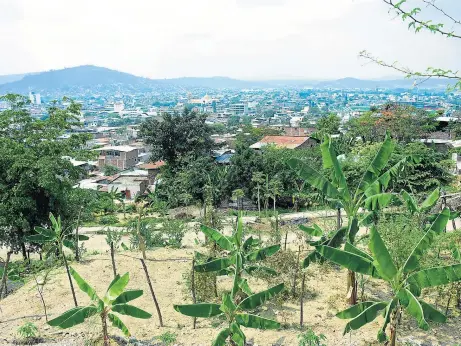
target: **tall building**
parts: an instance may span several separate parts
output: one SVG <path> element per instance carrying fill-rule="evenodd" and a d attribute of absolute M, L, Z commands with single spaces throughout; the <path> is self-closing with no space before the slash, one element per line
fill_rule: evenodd
<path fill-rule="evenodd" d="M 122 112 L 124 109 L 124 105 L 123 101 L 118 101 L 114 103 L 114 112 Z"/>
<path fill-rule="evenodd" d="M 36 94 L 35 95 L 35 104 L 40 105 L 41 103 L 41 97 L 39 93 L 38 93 Z"/>
<path fill-rule="evenodd" d="M 34 98 L 35 94 L 34 93 L 30 91 L 29 94 L 29 99 L 32 105 L 33 104 L 35 103 L 35 96 Z"/>
<path fill-rule="evenodd" d="M 234 115 L 240 115 L 247 114 L 247 112 L 248 108 L 246 103 L 242 103 L 238 104 L 231 104 L 229 108 L 230 112 Z"/>

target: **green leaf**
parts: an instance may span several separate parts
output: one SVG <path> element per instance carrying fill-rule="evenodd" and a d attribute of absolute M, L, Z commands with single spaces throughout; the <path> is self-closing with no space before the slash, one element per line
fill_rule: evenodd
<path fill-rule="evenodd" d="M 178 305 L 174 305 L 174 309 L 184 315 L 194 317 L 201 317 L 206 318 L 216 316 L 221 314 L 220 305 L 216 304 L 208 303 L 198 303 L 200 304 Z"/>
<path fill-rule="evenodd" d="M 56 237 L 56 236 L 55 232 L 51 229 L 41 227 L 37 226 L 34 229 L 35 231 L 41 235 L 46 238 L 55 239 Z"/>
<path fill-rule="evenodd" d="M 238 307 L 242 309 L 253 309 L 263 304 L 268 300 L 273 297 L 284 289 L 284 284 L 282 283 L 280 284 L 272 287 L 266 290 L 250 296 L 246 298 L 240 303 Z"/>
<path fill-rule="evenodd" d="M 375 179 L 379 175 L 381 171 L 387 164 L 394 149 L 394 144 L 392 140 L 387 133 L 384 141 L 376 155 L 371 162 L 363 176 L 360 185 L 362 188 L 372 183 Z"/>
<path fill-rule="evenodd" d="M 96 306 L 89 306 L 85 307 L 77 307 L 70 310 L 66 312 L 62 315 L 47 322 L 51 326 L 55 326 L 59 327 L 63 329 L 69 328 L 79 324 L 83 323 L 85 319 L 90 317 L 94 315 L 98 312 Z"/>
<path fill-rule="evenodd" d="M 252 236 L 250 236 L 250 237 L 246 239 L 242 247 L 243 247 L 244 251 L 247 251 L 252 247 L 254 240 Z"/>
<path fill-rule="evenodd" d="M 367 253 L 359 249 L 353 245 L 349 242 L 346 242 L 345 244 L 344 251 L 352 253 L 362 257 L 369 260 L 371 263 L 373 260 L 373 258 Z"/>
<path fill-rule="evenodd" d="M 228 238 L 217 231 L 204 225 L 202 225 L 200 229 L 205 235 L 209 237 L 218 244 L 221 248 L 225 250 L 230 251 L 234 250 L 234 245 L 229 238 Z"/>
<path fill-rule="evenodd" d="M 85 241 L 89 240 L 89 237 L 85 235 L 79 235 L 78 238 L 79 241 Z"/>
<path fill-rule="evenodd" d="M 246 266 L 245 269 L 246 272 L 251 275 L 253 272 L 258 270 L 263 271 L 270 275 L 275 276 L 277 275 L 277 272 L 271 268 L 264 266 L 256 265 L 258 266 Z"/>
<path fill-rule="evenodd" d="M 222 330 L 221 330 L 217 337 L 212 344 L 212 346 L 226 346 L 226 341 L 229 336 L 230 336 L 231 332 L 229 328 L 227 328 Z"/>
<path fill-rule="evenodd" d="M 427 322 L 424 317 L 424 312 L 422 307 L 418 300 L 415 297 L 409 290 L 405 289 L 404 289 L 400 292 L 402 292 L 406 295 L 406 299 L 409 303 L 405 306 L 407 312 L 416 319 L 420 328 L 427 331 L 429 328 L 429 326 Z"/>
<path fill-rule="evenodd" d="M 127 290 L 121 294 L 114 300 L 112 304 L 114 305 L 127 303 L 138 298 L 143 295 L 143 290 Z"/>
<path fill-rule="evenodd" d="M 319 190 L 327 197 L 332 199 L 336 199 L 340 196 L 339 192 L 333 184 L 329 181 L 322 175 L 299 159 L 293 158 L 289 160 L 288 159 L 287 163 L 296 173 L 300 177 L 313 187 Z"/>
<path fill-rule="evenodd" d="M 235 236 L 235 242 L 237 245 L 237 247 L 240 247 L 243 235 L 243 221 L 241 212 L 240 211 L 238 216 L 237 223 L 237 230 Z"/>
<path fill-rule="evenodd" d="M 346 226 L 344 227 L 342 227 L 334 233 L 334 235 L 328 240 L 326 245 L 330 246 L 331 247 L 339 247 L 342 243 L 343 242 L 345 237 L 348 232 L 348 227 Z"/>
<path fill-rule="evenodd" d="M 253 293 L 250 288 L 246 279 L 240 278 L 238 285 L 243 292 L 249 296 L 253 294 Z"/>
<path fill-rule="evenodd" d="M 420 210 L 424 212 L 425 211 L 429 211 L 437 202 L 440 196 L 440 189 L 438 188 L 436 188 L 423 202 L 420 207 Z"/>
<path fill-rule="evenodd" d="M 96 293 L 96 291 L 82 278 L 80 276 L 72 267 L 69 267 L 69 269 L 70 273 L 75 280 L 80 289 L 88 295 L 92 301 L 98 301 L 100 300 Z"/>
<path fill-rule="evenodd" d="M 391 193 L 379 193 L 366 198 L 364 201 L 364 205 L 365 209 L 374 211 L 377 210 L 381 210 L 389 205 L 393 199 L 394 195 Z"/>
<path fill-rule="evenodd" d="M 446 208 L 439 214 L 434 222 L 415 247 L 403 266 L 403 272 L 406 273 L 410 272 L 419 268 L 419 261 L 423 254 L 425 250 L 427 250 L 432 243 L 437 233 L 441 233 L 446 226 L 449 216 L 449 210 Z"/>
<path fill-rule="evenodd" d="M 241 330 L 239 326 L 235 323 L 231 323 L 230 327 L 231 333 L 232 333 L 231 338 L 235 343 L 238 346 L 245 346 L 246 340 L 246 338 L 244 334 Z"/>
<path fill-rule="evenodd" d="M 447 317 L 436 309 L 431 305 L 420 300 L 418 300 L 423 310 L 425 319 L 431 321 L 441 323 L 445 323 L 447 318 Z"/>
<path fill-rule="evenodd" d="M 147 319 L 153 316 L 149 313 L 141 309 L 131 305 L 127 304 L 117 304 L 119 305 L 114 305 L 112 306 L 112 310 L 121 314 L 131 316 L 137 318 L 143 319 Z"/>
<path fill-rule="evenodd" d="M 122 294 L 129 281 L 129 274 L 128 272 L 123 275 L 123 276 L 119 277 L 116 281 L 112 282 L 110 287 L 107 291 L 105 297 L 109 301 L 113 301 L 121 294 Z"/>
<path fill-rule="evenodd" d="M 68 248 L 72 250 L 75 250 L 75 242 L 72 241 L 67 239 L 64 239 L 63 241 L 63 245 Z"/>
<path fill-rule="evenodd" d="M 307 227 L 303 225 L 299 225 L 299 229 L 311 236 L 321 236 L 325 233 L 323 231 L 318 225 L 314 224 L 313 227 Z"/>
<path fill-rule="evenodd" d="M 409 276 L 406 281 L 411 285 L 413 289 L 417 291 L 411 290 L 418 295 L 420 294 L 420 289 L 429 287 L 433 287 L 459 281 L 461 280 L 461 264 L 456 264 L 454 265 L 444 266 L 440 267 L 436 267 L 419 271 Z"/>
<path fill-rule="evenodd" d="M 311 263 L 316 263 L 322 260 L 322 256 L 320 254 L 317 250 L 314 251 L 309 254 L 309 255 L 304 258 L 303 263 L 303 268 L 307 268 L 310 264 Z"/>
<path fill-rule="evenodd" d="M 194 270 L 198 272 L 212 272 L 219 271 L 228 267 L 234 263 L 235 259 L 232 257 L 227 257 L 225 258 L 219 258 L 202 264 L 196 265 L 194 266 Z"/>
<path fill-rule="evenodd" d="M 369 248 L 372 254 L 374 259 L 373 263 L 379 273 L 381 277 L 388 281 L 392 280 L 396 276 L 398 272 L 388 251 L 375 226 L 373 226 L 370 230 Z"/>
<path fill-rule="evenodd" d="M 330 140 L 329 136 L 325 136 L 324 140 L 320 147 L 322 155 L 324 169 L 333 168 L 333 173 L 334 181 L 337 185 L 339 187 L 338 191 L 340 191 L 343 198 L 347 201 L 351 199 L 345 177 L 340 164 L 337 158 L 337 155 Z"/>
<path fill-rule="evenodd" d="M 342 311 L 337 313 L 336 316 L 337 317 L 341 319 L 349 319 L 357 317 L 360 314 L 369 307 L 377 303 L 373 301 L 366 301 L 352 306 Z"/>
<path fill-rule="evenodd" d="M 122 242 L 120 245 L 121 245 L 122 249 L 126 251 L 127 250 L 129 250 L 128 246 Z"/>
<path fill-rule="evenodd" d="M 268 319 L 263 318 L 255 315 L 249 314 L 237 314 L 235 317 L 235 321 L 240 325 L 245 327 L 261 329 L 263 330 L 268 329 L 276 329 L 280 328 L 280 324 L 278 322 Z"/>
<path fill-rule="evenodd" d="M 383 325 L 379 331 L 377 337 L 379 342 L 384 342 L 387 340 L 386 331 L 387 325 L 389 324 L 393 310 L 397 304 L 399 298 L 395 297 L 387 304 L 384 314 L 384 321 Z"/>
<path fill-rule="evenodd" d="M 48 242 L 55 241 L 55 238 L 52 238 L 44 236 L 40 234 L 36 234 L 36 235 L 27 236 L 26 239 L 29 242 L 37 243 L 39 244 L 43 244 Z"/>
<path fill-rule="evenodd" d="M 368 307 L 362 312 L 357 316 L 348 322 L 345 327 L 343 334 L 344 335 L 352 330 L 356 330 L 360 328 L 366 324 L 372 322 L 378 315 L 380 311 L 387 307 L 387 303 L 383 302 L 378 302 Z"/>
<path fill-rule="evenodd" d="M 317 249 L 322 256 L 327 259 L 352 271 L 359 273 L 376 277 L 379 277 L 377 271 L 372 262 L 365 258 L 355 254 L 338 249 L 327 246 L 319 246 Z"/>
<path fill-rule="evenodd" d="M 245 258 L 249 261 L 258 261 L 266 259 L 266 258 L 271 256 L 280 250 L 280 245 L 273 245 L 262 249 L 256 250 L 250 253 Z"/>
<path fill-rule="evenodd" d="M 109 313 L 108 316 L 109 320 L 111 321 L 113 326 L 121 330 L 125 336 L 129 337 L 130 335 L 130 333 L 128 329 L 122 321 L 115 315 L 111 313 Z"/>
<path fill-rule="evenodd" d="M 353 217 L 351 222 L 350 223 L 348 231 L 348 238 L 350 243 L 355 243 L 355 237 L 359 230 L 358 221 L 359 220 L 355 217 Z"/>
<path fill-rule="evenodd" d="M 222 303 L 220 307 L 220 310 L 224 313 L 228 314 L 232 314 L 236 309 L 236 305 L 234 303 L 232 298 L 230 294 L 226 293 L 224 293 L 222 299 Z"/>
<path fill-rule="evenodd" d="M 413 214 L 419 211 L 419 209 L 415 200 L 407 191 L 403 190 L 401 191 L 401 195 L 404 200 L 407 207 L 407 208 L 411 214 Z"/>

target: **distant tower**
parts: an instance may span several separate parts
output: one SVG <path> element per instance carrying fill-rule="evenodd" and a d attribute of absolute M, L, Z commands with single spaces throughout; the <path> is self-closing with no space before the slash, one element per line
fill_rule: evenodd
<path fill-rule="evenodd" d="M 35 94 L 35 103 L 38 105 L 42 104 L 41 103 L 41 97 L 39 93 Z"/>
<path fill-rule="evenodd" d="M 35 102 L 34 93 L 30 91 L 29 94 L 29 99 L 32 104 L 36 103 Z"/>

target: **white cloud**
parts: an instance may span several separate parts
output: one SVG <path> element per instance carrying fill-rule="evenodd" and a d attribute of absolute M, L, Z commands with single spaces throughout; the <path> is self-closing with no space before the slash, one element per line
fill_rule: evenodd
<path fill-rule="evenodd" d="M 364 66 L 357 58 L 358 51 L 366 49 L 390 61 L 399 60 L 418 69 L 431 65 L 453 68 L 459 67 L 460 41 L 423 33 L 416 35 L 406 30 L 406 25 L 388 14 L 386 6 L 379 0 L 172 0 L 165 1 L 155 0 L 78 0 L 0 0 L 0 70 L 1 74 L 46 70 L 85 64 L 94 64 L 154 78 L 221 75 L 243 78 L 332 78 L 348 76 L 371 77 L 393 74 L 388 70 L 372 65 Z"/>

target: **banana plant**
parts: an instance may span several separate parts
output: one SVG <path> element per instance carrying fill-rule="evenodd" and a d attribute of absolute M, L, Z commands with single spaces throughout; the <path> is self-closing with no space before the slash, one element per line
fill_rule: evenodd
<path fill-rule="evenodd" d="M 243 237 L 243 223 L 241 215 L 239 214 L 235 233 L 232 237 L 228 237 L 213 229 L 204 225 L 201 226 L 201 231 L 218 245 L 228 255 L 218 258 L 207 258 L 204 254 L 196 253 L 196 260 L 206 260 L 205 262 L 194 266 L 194 270 L 198 272 L 217 272 L 221 275 L 226 275 L 234 273 L 235 277 L 232 296 L 234 297 L 240 288 L 246 295 L 251 295 L 252 291 L 249 287 L 246 279 L 242 278 L 243 273 L 251 275 L 257 270 L 261 270 L 273 275 L 277 274 L 273 269 L 260 265 L 257 262 L 273 255 L 280 249 L 280 245 L 274 245 L 259 249 L 260 241 L 250 236 L 244 242 Z"/>
<path fill-rule="evenodd" d="M 75 250 L 75 236 L 67 229 L 63 229 L 60 216 L 56 219 L 52 213 L 50 213 L 49 218 L 51 222 L 51 228 L 35 227 L 35 231 L 37 234 L 26 237 L 26 240 L 33 243 L 44 244 L 49 244 L 49 249 L 46 255 L 54 254 L 58 254 L 62 257 L 66 270 L 75 306 L 77 307 L 78 305 L 71 277 L 67 260 L 64 254 L 63 247 L 66 247 L 72 250 Z M 78 241 L 84 241 L 89 239 L 86 235 L 78 235 Z"/>
<path fill-rule="evenodd" d="M 108 287 L 104 297 L 100 299 L 93 288 L 72 268 L 70 268 L 70 273 L 77 283 L 80 289 L 90 297 L 91 301 L 89 305 L 82 307 L 76 307 L 67 311 L 58 317 L 48 322 L 50 326 L 66 329 L 82 323 L 88 318 L 97 315 L 101 317 L 104 346 L 110 346 L 107 324 L 107 319 L 111 322 L 113 326 L 121 330 L 125 336 L 130 336 L 130 332 L 126 326 L 114 312 L 122 315 L 126 315 L 142 319 L 147 319 L 151 317 L 151 314 L 145 311 L 127 303 L 142 296 L 143 290 L 125 290 L 129 280 L 129 273 L 125 273 L 123 276 L 117 275 Z"/>
<path fill-rule="evenodd" d="M 223 294 L 221 305 L 210 303 L 204 303 L 184 305 L 174 305 L 175 310 L 187 316 L 206 318 L 222 315 L 226 317 L 227 323 L 227 327 L 219 332 L 217 337 L 212 344 L 212 346 L 225 346 L 227 338 L 238 346 L 244 346 L 246 342 L 246 337 L 241 327 L 255 328 L 260 329 L 278 329 L 281 325 L 276 321 L 260 317 L 256 315 L 244 313 L 245 310 L 253 310 L 261 305 L 284 289 L 284 283 L 278 285 L 256 294 L 249 296 L 238 303 L 232 295 L 227 293 Z"/>
<path fill-rule="evenodd" d="M 417 215 L 421 225 L 427 218 L 427 213 L 432 209 L 439 199 L 440 195 L 440 190 L 441 189 L 437 188 L 432 191 L 420 205 L 417 204 L 416 198 L 409 193 L 405 190 L 401 190 L 401 195 L 408 210 L 411 215 Z"/>
<path fill-rule="evenodd" d="M 346 228 L 338 230 L 331 236 L 328 242 L 332 241 L 338 245 L 342 244 L 342 238 L 347 238 L 349 243 L 354 244 L 356 235 L 359 229 L 359 210 L 364 209 L 372 212 L 388 206 L 395 197 L 394 193 L 385 193 L 392 178 L 398 175 L 403 168 L 408 158 L 404 158 L 386 171 L 382 172 L 387 165 L 395 146 L 388 133 L 383 143 L 353 192 L 347 184 L 346 179 L 334 148 L 330 137 L 326 135 L 322 144 L 320 145 L 324 169 L 331 170 L 332 180 L 326 177 L 301 160 L 296 158 L 288 159 L 287 164 L 303 179 L 314 188 L 320 191 L 329 201 L 342 205 L 347 216 L 348 224 Z M 353 306 L 357 301 L 357 282 L 354 271 L 350 271 L 348 277 L 348 291 L 349 303 Z M 308 265 L 311 260 L 305 260 L 303 265 Z M 317 258 L 318 254 L 310 255 Z"/>
<path fill-rule="evenodd" d="M 423 288 L 433 287 L 459 281 L 461 280 L 461 264 L 450 265 L 426 269 L 422 269 L 419 262 L 434 240 L 445 228 L 450 216 L 450 210 L 445 208 L 425 231 L 423 235 L 401 268 L 396 267 L 389 252 L 375 227 L 371 227 L 368 247 L 371 255 L 357 248 L 350 243 L 346 243 L 344 250 L 322 245 L 317 248 L 322 256 L 329 260 L 355 272 L 381 279 L 389 283 L 392 290 L 392 296 L 388 300 L 380 301 L 368 301 L 357 304 L 343 311 L 339 312 L 336 316 L 342 319 L 350 319 L 344 330 L 344 334 L 357 329 L 374 320 L 382 310 L 385 321 L 378 333 L 378 339 L 381 343 L 387 340 L 386 329 L 389 324 L 390 332 L 390 345 L 394 346 L 396 342 L 397 328 L 403 310 L 417 320 L 418 326 L 425 331 L 429 329 L 428 321 L 445 322 L 447 318 L 431 305 L 421 300 L 420 296 Z"/>

